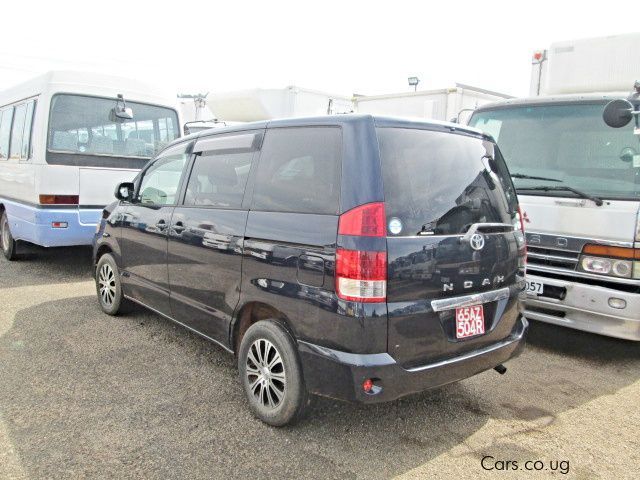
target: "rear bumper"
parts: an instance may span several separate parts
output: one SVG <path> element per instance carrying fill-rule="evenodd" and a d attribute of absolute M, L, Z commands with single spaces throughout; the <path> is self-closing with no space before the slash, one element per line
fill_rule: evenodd
<path fill-rule="evenodd" d="M 550 278 L 529 273 L 526 279 L 566 289 L 566 297 L 561 300 L 553 298 L 528 296 L 525 301 L 525 314 L 527 318 L 603 335 L 630 340 L 640 341 L 640 294 L 611 289 L 603 287 Z M 623 299 L 627 306 L 623 309 L 612 308 L 609 304 L 609 298 Z"/>
<path fill-rule="evenodd" d="M 61 208 L 45 208 L 8 200 L 3 200 L 7 213 L 12 235 L 15 239 L 27 241 L 42 246 L 47 247 L 91 245 L 93 240 L 97 223 L 101 220 L 102 209 Z M 52 228 L 52 222 L 63 222 L 67 223 L 67 228 Z"/>
<path fill-rule="evenodd" d="M 338 351 L 301 341 L 298 342 L 307 388 L 313 393 L 343 400 L 367 403 L 375 403 L 393 400 L 409 394 L 415 393 L 464 379 L 494 367 L 520 354 L 525 345 L 524 341 L 528 327 L 528 321 L 521 316 L 510 336 L 495 344 L 460 356 L 410 369 L 403 369 L 388 353 L 370 354 L 354 354 Z M 369 378 L 374 379 L 375 393 L 366 394 L 362 388 L 362 383 Z"/>

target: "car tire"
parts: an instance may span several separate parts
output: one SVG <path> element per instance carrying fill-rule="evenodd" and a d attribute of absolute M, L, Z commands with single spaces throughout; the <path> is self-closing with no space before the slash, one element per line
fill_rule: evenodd
<path fill-rule="evenodd" d="M 302 369 L 295 342 L 286 329 L 276 320 L 262 320 L 251 326 L 243 336 L 238 355 L 238 364 L 240 379 L 252 413 L 258 418 L 269 425 L 277 427 L 293 424 L 302 418 L 310 403 L 310 397 L 305 386 Z"/>
<path fill-rule="evenodd" d="M 14 261 L 17 257 L 17 241 L 13 237 L 10 230 L 10 227 L 6 211 L 3 211 L 0 220 L 0 242 L 2 249 L 4 255 L 7 260 Z"/>
<path fill-rule="evenodd" d="M 95 274 L 96 287 L 99 303 L 102 310 L 109 315 L 117 315 L 126 311 L 130 303 L 123 295 L 121 277 L 118 267 L 113 256 L 107 253 L 101 256 L 97 264 Z"/>

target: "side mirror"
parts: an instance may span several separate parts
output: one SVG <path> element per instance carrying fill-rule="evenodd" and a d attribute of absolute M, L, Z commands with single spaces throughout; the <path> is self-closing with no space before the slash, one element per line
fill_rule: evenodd
<path fill-rule="evenodd" d="M 132 201 L 135 189 L 134 183 L 130 182 L 124 182 L 119 184 L 116 188 L 115 192 L 115 196 L 118 200 L 131 202 Z"/>
<path fill-rule="evenodd" d="M 620 128 L 625 126 L 632 120 L 634 108 L 632 103 L 627 100 L 621 99 L 617 99 L 609 102 L 605 107 L 603 113 L 603 120 L 609 127 L 616 128 Z"/>

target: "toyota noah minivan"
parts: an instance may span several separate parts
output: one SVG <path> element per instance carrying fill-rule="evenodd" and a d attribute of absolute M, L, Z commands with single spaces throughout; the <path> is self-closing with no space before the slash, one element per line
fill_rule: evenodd
<path fill-rule="evenodd" d="M 102 310 L 115 316 L 133 301 L 211 340 L 237 357 L 240 380 L 254 415 L 275 427 L 295 422 L 307 408 L 311 394 L 366 403 L 386 401 L 465 378 L 492 368 L 504 374 L 503 363 L 521 352 L 528 324 L 520 313 L 519 300 L 524 284 L 526 250 L 516 194 L 502 157 L 493 140 L 479 131 L 453 124 L 402 120 L 364 115 L 342 115 L 313 118 L 276 120 L 201 132 L 173 142 L 143 169 L 132 183 L 121 183 L 116 190 L 117 202 L 106 208 L 96 236 L 94 252 L 97 293 Z"/>

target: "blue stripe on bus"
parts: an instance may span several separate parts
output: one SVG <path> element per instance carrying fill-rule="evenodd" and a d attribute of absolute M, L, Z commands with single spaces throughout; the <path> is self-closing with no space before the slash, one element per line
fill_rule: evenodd
<path fill-rule="evenodd" d="M 45 247 L 91 245 L 95 233 L 96 225 L 100 220 L 102 209 L 83 209 L 51 208 L 43 209 L 11 200 L 0 198 L 0 202 L 5 206 L 12 235 L 15 239 L 27 241 Z M 52 222 L 67 222 L 67 228 L 52 228 Z"/>

